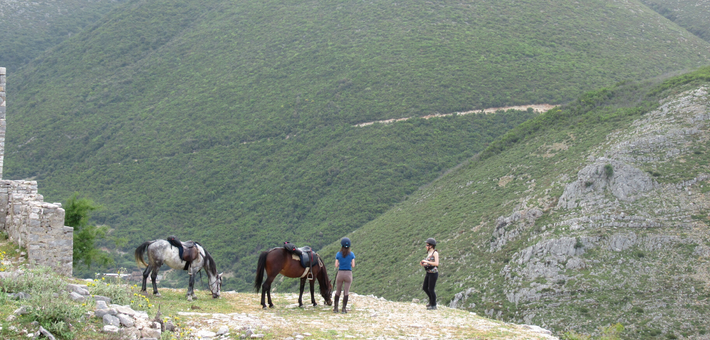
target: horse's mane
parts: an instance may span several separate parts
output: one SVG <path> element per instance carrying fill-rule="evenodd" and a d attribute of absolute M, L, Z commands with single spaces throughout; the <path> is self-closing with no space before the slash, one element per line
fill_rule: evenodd
<path fill-rule="evenodd" d="M 216 276 L 217 274 L 216 263 L 215 261 L 206 249 L 205 250 L 203 246 L 203 249 L 205 253 L 205 261 L 206 261 L 208 265 L 204 267 L 206 272 L 209 271 L 208 274 L 212 274 L 212 276 Z"/>

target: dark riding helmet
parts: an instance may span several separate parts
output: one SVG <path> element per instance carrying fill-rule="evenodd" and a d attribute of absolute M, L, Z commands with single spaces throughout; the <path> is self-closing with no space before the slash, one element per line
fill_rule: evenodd
<path fill-rule="evenodd" d="M 349 238 L 345 237 L 341 240 L 341 246 L 345 248 L 349 248 L 351 244 L 351 242 Z"/>
<path fill-rule="evenodd" d="M 427 244 L 434 246 L 436 246 L 436 240 L 433 238 L 428 238 L 426 241 Z"/>

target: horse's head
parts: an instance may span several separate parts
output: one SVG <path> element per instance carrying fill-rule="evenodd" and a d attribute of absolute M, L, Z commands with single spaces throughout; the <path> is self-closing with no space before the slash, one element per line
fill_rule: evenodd
<path fill-rule="evenodd" d="M 324 296 L 325 302 L 326 305 L 331 306 L 332 304 L 332 299 L 331 301 L 332 293 L 332 286 L 330 282 L 331 281 L 326 281 L 328 286 L 326 295 Z"/>
<path fill-rule="evenodd" d="M 213 298 L 219 298 L 221 294 L 222 278 L 223 273 L 219 273 L 219 274 L 209 279 L 209 285 L 211 293 Z"/>
<path fill-rule="evenodd" d="M 328 278 L 325 266 L 320 266 L 319 281 L 321 294 L 324 299 L 325 304 L 329 306 L 332 305 L 332 299 L 331 301 L 333 286 Z"/>

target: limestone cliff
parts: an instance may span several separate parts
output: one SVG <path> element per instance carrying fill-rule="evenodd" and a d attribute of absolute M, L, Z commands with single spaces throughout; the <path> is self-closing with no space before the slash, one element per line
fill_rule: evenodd
<path fill-rule="evenodd" d="M 506 301 L 516 305 L 516 321 L 563 329 L 574 329 L 601 320 L 608 323 L 620 322 L 637 335 L 656 336 L 663 334 L 673 337 L 686 330 L 698 330 L 697 335 L 704 336 L 706 327 L 699 324 L 708 317 L 707 289 L 710 285 L 708 271 L 709 247 L 710 175 L 707 160 L 710 116 L 708 87 L 700 87 L 666 98 L 658 108 L 642 116 L 626 127 L 607 134 L 604 142 L 587 149 L 582 158 L 586 160 L 577 173 L 556 173 L 558 185 L 565 188 L 554 204 L 542 199 L 547 192 L 535 191 L 516 206 L 510 215 L 497 218 L 488 251 L 494 254 L 523 235 L 530 246 L 515 250 L 499 274 L 505 277 L 503 289 Z M 476 308 L 473 296 L 480 296 L 480 287 L 471 287 L 458 292 L 450 303 L 453 308 Z M 570 322 L 565 313 L 586 316 Z M 502 312 L 491 308 L 485 311 L 492 316 Z M 529 204 L 538 200 L 546 204 Z"/>

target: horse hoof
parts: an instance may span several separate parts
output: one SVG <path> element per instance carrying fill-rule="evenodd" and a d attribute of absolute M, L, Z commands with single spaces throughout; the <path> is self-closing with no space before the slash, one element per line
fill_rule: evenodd
<path fill-rule="evenodd" d="M 264 305 L 263 304 L 262 309 L 267 309 L 267 307 L 268 306 Z"/>
<path fill-rule="evenodd" d="M 161 294 L 157 292 L 153 294 L 155 298 L 156 297 L 161 297 Z"/>
<path fill-rule="evenodd" d="M 191 296 L 187 296 L 187 301 L 189 302 L 193 301 L 193 298 Z"/>
<path fill-rule="evenodd" d="M 274 305 L 269 305 L 269 308 L 274 308 Z"/>

